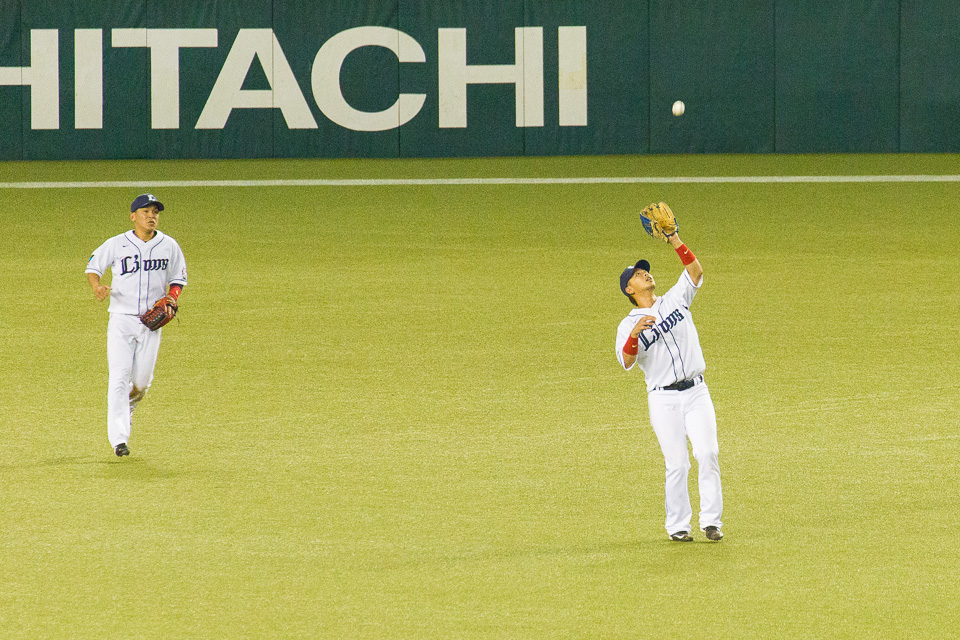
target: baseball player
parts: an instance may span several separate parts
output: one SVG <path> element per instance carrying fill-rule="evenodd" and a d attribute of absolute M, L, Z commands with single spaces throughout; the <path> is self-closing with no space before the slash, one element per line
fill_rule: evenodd
<path fill-rule="evenodd" d="M 141 317 L 162 299 L 164 303 L 156 305 L 171 318 L 176 312 L 177 300 L 187 283 L 185 258 L 177 242 L 157 229 L 159 213 L 165 209 L 163 205 L 152 193 L 136 196 L 130 207 L 133 229 L 106 240 L 90 257 L 86 271 L 89 283 L 98 302 L 110 297 L 107 337 L 107 352 L 109 371 L 108 394 L 108 438 L 117 456 L 128 455 L 132 413 L 145 396 L 152 382 L 161 338 L 161 329 L 152 330 Z M 108 268 L 112 270 L 111 286 L 102 285 L 101 278 Z"/>
<path fill-rule="evenodd" d="M 648 260 L 641 260 L 624 270 L 620 277 L 620 288 L 635 307 L 619 325 L 616 342 L 617 359 L 626 371 L 638 365 L 645 375 L 650 419 L 665 459 L 665 527 L 671 541 L 692 542 L 691 529 L 692 511 L 688 491 L 688 472 L 691 467 L 686 443 L 689 438 L 699 469 L 700 514 L 698 523 L 709 541 L 718 542 L 723 538 L 721 516 L 723 504 L 718 456 L 719 452 L 715 409 L 704 377 L 705 362 L 690 307 L 702 283 L 703 270 L 699 261 L 678 237 L 676 219 L 664 202 L 643 209 L 644 226 L 651 235 L 668 242 L 676 251 L 684 267 L 678 282 L 660 297 L 655 294 L 656 283 Z"/>

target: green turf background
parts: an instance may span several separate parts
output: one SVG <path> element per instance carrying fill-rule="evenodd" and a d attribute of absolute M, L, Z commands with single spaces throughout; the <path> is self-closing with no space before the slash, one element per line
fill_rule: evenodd
<path fill-rule="evenodd" d="M 925 638 L 950 636 L 960 622 L 958 434 L 960 183 L 846 183 L 250 188 L 156 188 L 166 207 L 160 227 L 179 241 L 190 265 L 180 323 L 166 327 L 154 386 L 135 416 L 130 458 L 116 459 L 106 441 L 106 305 L 95 302 L 82 273 L 88 256 L 103 240 L 130 227 L 126 208 L 139 189 L 0 190 L 0 426 L 0 638 Z M 727 538 L 720 544 L 670 544 L 662 527 L 663 460 L 647 420 L 642 375 L 621 370 L 612 351 L 617 323 L 630 310 L 615 281 L 624 265 L 648 256 L 663 289 L 682 269 L 672 250 L 641 235 L 637 205 L 668 200 L 681 220 L 681 235 L 706 268 L 694 308 L 719 421 Z M 737 156 L 398 161 L 206 161 L 0 164 L 0 181 L 526 176 L 960 174 L 958 156 Z"/>

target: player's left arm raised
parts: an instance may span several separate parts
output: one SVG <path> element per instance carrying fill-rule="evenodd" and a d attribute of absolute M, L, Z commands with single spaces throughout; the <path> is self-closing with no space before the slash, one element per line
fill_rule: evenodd
<path fill-rule="evenodd" d="M 677 252 L 687 271 L 694 285 L 699 286 L 703 273 L 702 267 L 698 259 L 680 239 L 678 233 L 675 232 L 666 239 Z"/>
<path fill-rule="evenodd" d="M 695 286 L 699 286 L 703 272 L 701 265 L 693 254 L 680 239 L 678 234 L 679 224 L 670 207 L 664 202 L 650 204 L 643 209 L 640 214 L 643 227 L 647 234 L 656 239 L 668 242 L 677 252 L 686 270 Z"/>

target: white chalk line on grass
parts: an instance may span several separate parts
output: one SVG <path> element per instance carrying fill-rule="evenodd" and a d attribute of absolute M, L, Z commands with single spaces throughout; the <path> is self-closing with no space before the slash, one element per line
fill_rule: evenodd
<path fill-rule="evenodd" d="M 340 187 L 395 186 L 550 185 L 579 184 L 665 184 L 706 183 L 869 183 L 960 182 L 960 175 L 802 175 L 798 176 L 680 176 L 666 177 L 644 176 L 608 177 L 558 177 L 536 178 L 514 177 L 466 178 L 429 178 L 425 179 L 407 178 L 335 179 L 217 180 L 91 181 L 7 182 L 0 182 L 0 189 L 73 189 L 96 188 L 164 188 L 199 187 Z"/>

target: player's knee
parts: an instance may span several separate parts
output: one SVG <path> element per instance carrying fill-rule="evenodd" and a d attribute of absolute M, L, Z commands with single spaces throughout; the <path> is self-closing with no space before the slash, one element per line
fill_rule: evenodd
<path fill-rule="evenodd" d="M 684 451 L 685 456 L 679 457 L 675 457 L 665 458 L 666 473 L 669 475 L 674 474 L 686 474 L 692 466 L 688 457 Z"/>
<path fill-rule="evenodd" d="M 711 446 L 712 447 L 706 447 L 700 448 L 694 451 L 694 455 L 699 464 L 709 464 L 714 466 L 718 464 L 719 452 L 719 448 Z"/>
<path fill-rule="evenodd" d="M 113 389 L 118 388 L 129 388 L 131 376 L 129 370 L 119 370 L 121 371 L 112 372 L 108 377 L 108 386 Z"/>

